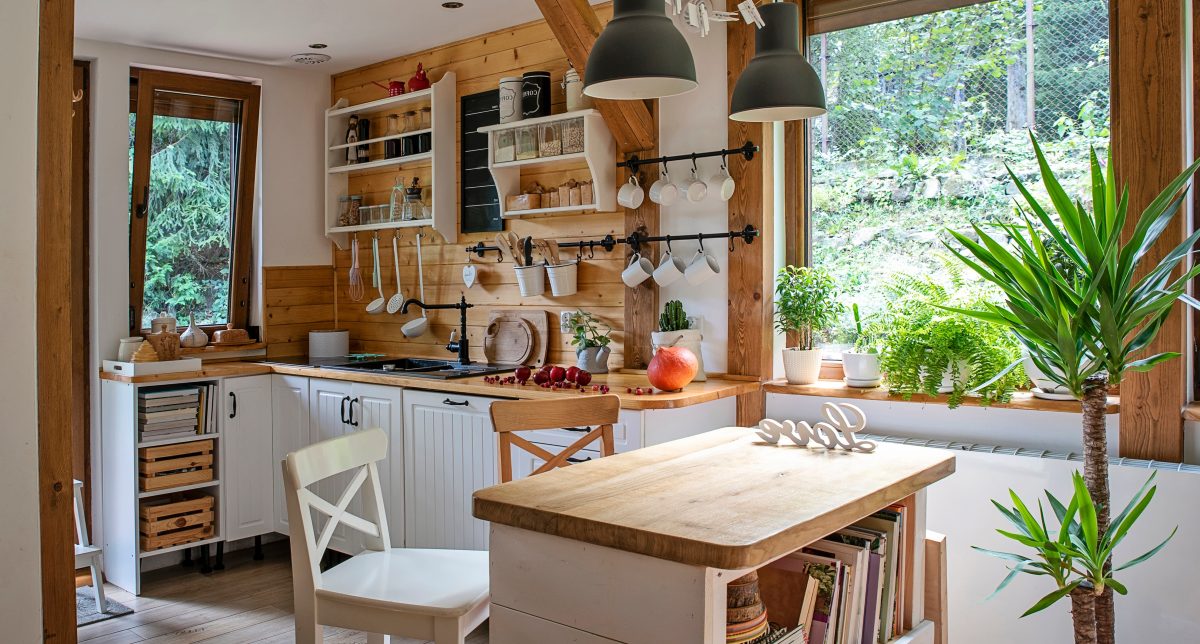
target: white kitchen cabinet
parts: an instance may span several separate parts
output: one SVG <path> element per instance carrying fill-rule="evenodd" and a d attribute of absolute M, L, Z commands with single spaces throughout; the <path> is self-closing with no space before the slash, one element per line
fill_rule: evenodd
<path fill-rule="evenodd" d="M 406 390 L 405 397 L 403 460 L 404 464 L 403 483 L 405 546 L 423 548 L 487 549 L 487 523 L 474 518 L 472 514 L 472 494 L 476 490 L 498 483 L 498 451 L 489 413 L 490 404 L 496 399 L 437 392 Z"/>
<path fill-rule="evenodd" d="M 342 381 L 311 379 L 309 393 L 310 444 L 346 435 L 356 430 L 350 421 L 349 410 L 353 397 L 353 383 Z M 352 473 L 343 473 L 316 483 L 309 489 L 335 506 L 352 479 Z M 335 529 L 328 546 L 345 554 L 356 554 L 361 551 L 361 538 L 354 530 L 342 524 Z M 326 516 L 320 513 L 313 513 L 316 533 L 320 534 L 327 520 Z M 360 515 L 359 504 L 356 499 L 347 506 L 350 512 Z"/>
<path fill-rule="evenodd" d="M 272 380 L 270 375 L 227 378 L 223 382 L 224 424 L 224 464 L 225 540 L 232 540 L 262 535 L 274 531 L 273 492 L 273 478 L 270 466 L 273 451 Z"/>
<path fill-rule="evenodd" d="M 287 454 L 307 445 L 310 441 L 309 404 L 309 377 L 275 374 L 272 378 L 272 404 L 273 446 L 271 461 L 268 465 L 272 473 L 275 523 L 275 531 L 284 534 L 290 534 L 287 512 L 287 506 L 282 477 L 282 462 Z"/>
<path fill-rule="evenodd" d="M 396 387 L 356 383 L 352 389 L 355 431 L 376 428 L 382 429 L 389 437 L 389 453 L 387 459 L 377 468 L 384 497 L 386 515 L 393 547 L 402 547 L 404 534 L 403 493 L 395 491 L 394 480 L 398 483 L 403 481 L 403 439 L 402 435 L 403 419 L 403 390 Z"/>

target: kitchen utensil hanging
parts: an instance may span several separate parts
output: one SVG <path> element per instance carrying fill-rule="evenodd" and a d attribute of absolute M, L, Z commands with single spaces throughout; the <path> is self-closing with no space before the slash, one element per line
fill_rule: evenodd
<path fill-rule="evenodd" d="M 583 258 L 583 249 L 588 249 L 589 258 L 594 257 L 595 248 L 599 247 L 608 252 L 613 251 L 618 244 L 628 244 L 634 252 L 640 252 L 642 245 L 657 242 L 670 242 L 674 240 L 695 240 L 699 242 L 709 239 L 729 239 L 729 252 L 734 252 L 736 239 L 741 239 L 745 243 L 750 244 L 761 233 L 752 225 L 747 225 L 743 230 L 715 233 L 704 233 L 652 236 L 636 231 L 624 238 L 619 239 L 610 234 L 601 239 L 570 242 L 557 242 L 558 249 L 574 248 L 579 250 L 579 258 Z M 534 244 L 531 238 L 526 237 L 515 244 L 516 250 L 513 254 L 518 267 L 527 266 L 526 262 L 532 264 L 532 251 Z M 465 247 L 466 252 L 474 254 L 482 258 L 489 252 L 509 252 L 507 248 L 513 246 L 512 241 L 506 241 L 504 250 L 497 246 L 488 246 L 480 242 L 473 246 Z"/>
<path fill-rule="evenodd" d="M 352 241 L 352 264 L 349 274 L 349 285 L 348 294 L 351 301 L 357 302 L 361 301 L 365 293 L 361 274 L 361 270 L 359 260 L 359 247 L 357 234 L 355 234 Z"/>
<path fill-rule="evenodd" d="M 421 307 L 421 317 L 411 320 L 403 325 L 401 330 L 404 335 L 409 338 L 413 338 L 422 335 L 427 331 L 429 325 L 426 308 Z M 417 265 L 418 269 L 419 291 L 419 295 L 420 301 L 425 302 L 425 297 L 423 273 L 422 240 L 423 234 L 418 230 L 416 237 Z"/>
<path fill-rule="evenodd" d="M 394 315 L 399 311 L 405 299 L 402 292 L 399 265 L 398 242 L 398 231 L 393 233 L 392 245 L 394 264 L 394 273 L 396 285 L 396 293 L 387 300 L 386 311 L 389 315 Z"/>
<path fill-rule="evenodd" d="M 370 302 L 366 308 L 366 313 L 374 315 L 380 314 L 385 311 L 387 299 L 382 289 L 382 280 L 380 268 L 380 260 L 378 242 L 378 235 L 377 233 L 372 236 L 372 251 L 374 264 L 372 277 L 373 283 L 377 289 L 378 297 Z"/>

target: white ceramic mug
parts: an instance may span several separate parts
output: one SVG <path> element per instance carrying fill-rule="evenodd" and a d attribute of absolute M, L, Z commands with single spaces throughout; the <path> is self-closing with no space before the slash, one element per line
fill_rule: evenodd
<path fill-rule="evenodd" d="M 705 198 L 709 187 L 697 176 L 697 172 L 694 168 L 689 179 L 680 183 L 679 190 L 684 193 L 690 202 L 699 202 Z"/>
<path fill-rule="evenodd" d="M 618 191 L 617 200 L 620 205 L 626 208 L 633 209 L 639 208 L 644 199 L 645 194 L 638 181 L 636 176 L 631 176 L 628 182 L 621 187 Z"/>
<path fill-rule="evenodd" d="M 679 188 L 671 182 L 664 163 L 664 166 L 659 178 L 652 184 L 649 190 L 649 197 L 655 203 L 665 206 L 669 206 L 677 201 L 679 194 Z"/>
<path fill-rule="evenodd" d="M 630 259 L 629 265 L 623 271 L 621 275 L 623 282 L 629 287 L 635 287 L 651 277 L 655 268 L 652 262 L 638 253 L 635 253 Z"/>
<path fill-rule="evenodd" d="M 684 276 L 687 266 L 686 261 L 681 258 L 673 256 L 672 252 L 668 249 L 663 255 L 658 266 L 654 271 L 653 276 L 656 283 L 661 286 L 668 286 Z"/>
<path fill-rule="evenodd" d="M 702 250 L 698 250 L 695 256 L 686 269 L 685 275 L 689 284 L 694 285 L 698 285 L 719 274 L 721 269 L 718 262 L 715 257 Z"/>
<path fill-rule="evenodd" d="M 736 186 L 734 179 L 729 175 L 726 165 L 722 163 L 720 170 L 706 181 L 706 184 L 709 192 L 716 194 L 723 201 L 727 201 L 733 196 Z"/>

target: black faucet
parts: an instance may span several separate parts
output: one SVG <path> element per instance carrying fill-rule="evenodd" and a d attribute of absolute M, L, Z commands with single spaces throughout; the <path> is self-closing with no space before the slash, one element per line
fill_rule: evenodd
<path fill-rule="evenodd" d="M 464 366 L 471 364 L 469 353 L 469 342 L 467 334 L 467 310 L 475 305 L 467 303 L 463 294 L 459 302 L 452 304 L 426 304 L 414 298 L 409 298 L 405 300 L 400 309 L 400 314 L 406 314 L 410 305 L 415 305 L 427 310 L 457 309 L 460 313 L 460 327 L 458 332 L 459 338 L 455 340 L 453 332 L 446 348 L 449 352 L 457 352 L 459 364 Z"/>

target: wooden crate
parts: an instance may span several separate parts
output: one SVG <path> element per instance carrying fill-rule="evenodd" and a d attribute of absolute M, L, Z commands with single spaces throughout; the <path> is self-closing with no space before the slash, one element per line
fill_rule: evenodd
<path fill-rule="evenodd" d="M 184 492 L 142 500 L 139 508 L 141 548 L 143 552 L 161 549 L 210 538 L 215 534 L 214 507 L 215 501 L 212 495 L 201 492 Z"/>
<path fill-rule="evenodd" d="M 142 491 L 152 491 L 210 481 L 214 478 L 213 439 L 150 447 L 139 449 L 140 486 Z"/>

